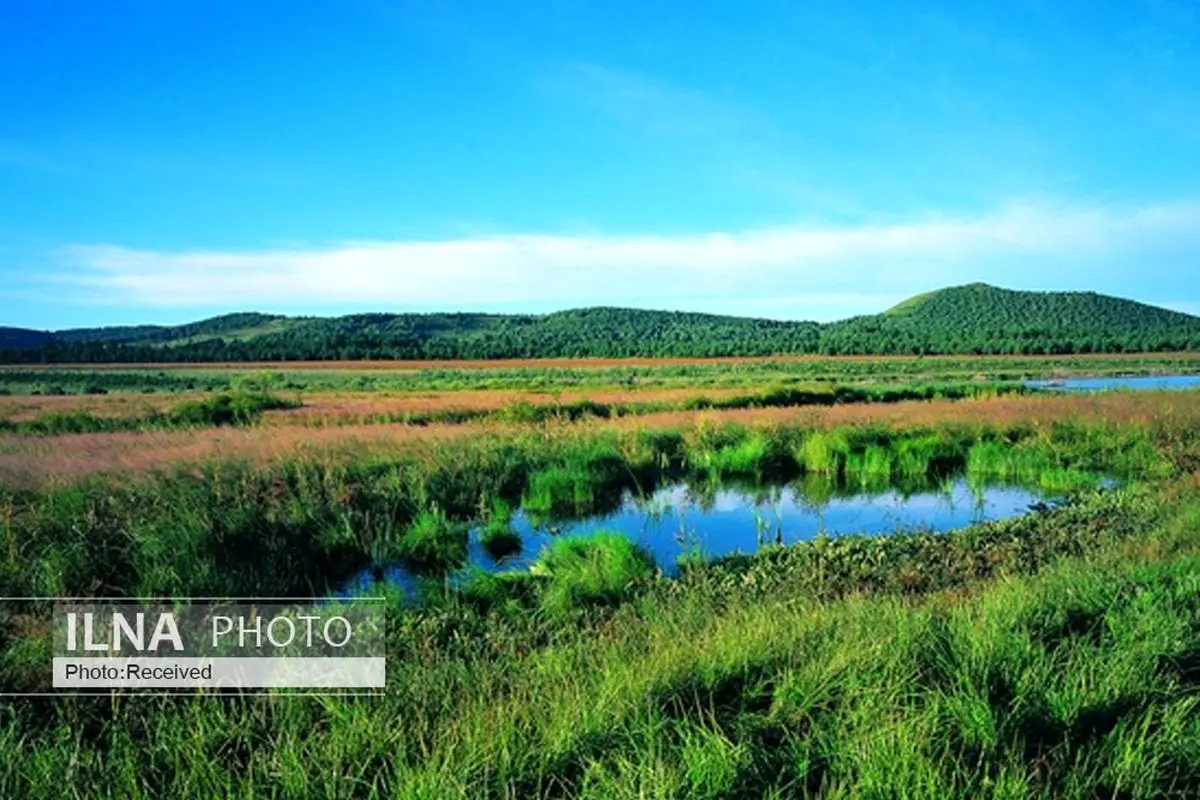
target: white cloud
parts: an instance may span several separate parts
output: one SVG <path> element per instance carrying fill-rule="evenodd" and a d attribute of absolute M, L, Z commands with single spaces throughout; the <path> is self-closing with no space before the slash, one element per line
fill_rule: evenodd
<path fill-rule="evenodd" d="M 466 309 L 483 306 L 561 307 L 607 304 L 711 309 L 724 303 L 734 312 L 746 304 L 782 306 L 771 316 L 829 318 L 870 310 L 869 298 L 886 300 L 948 284 L 982 280 L 1016 288 L 1064 288 L 1115 291 L 1149 300 L 1194 303 L 1200 296 L 1171 295 L 1172 287 L 1195 283 L 1184 277 L 1200 257 L 1200 203 L 1177 203 L 1126 209 L 1015 204 L 991 214 L 972 217 L 937 217 L 902 223 L 836 227 L 811 225 L 675 236 L 510 235 L 457 240 L 352 242 L 332 247 L 261 250 L 161 251 L 110 245 L 78 245 L 63 250 L 64 267 L 54 278 L 93 302 L 162 307 L 212 306 L 268 309 L 339 304 L 379 310 L 398 306 Z M 778 298 L 796 298 L 785 309 Z"/>

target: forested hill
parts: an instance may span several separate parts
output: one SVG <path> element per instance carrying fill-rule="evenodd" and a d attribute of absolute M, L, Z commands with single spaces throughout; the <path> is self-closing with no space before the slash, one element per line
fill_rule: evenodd
<path fill-rule="evenodd" d="M 234 314 L 181 326 L 146 326 L 68 330 L 54 333 L 0 327 L 0 360 L 7 362 L 160 362 L 320 360 L 329 359 L 415 359 L 661 356 L 722 356 L 796 354 L 1004 354 L 1200 350 L 1200 318 L 1100 294 L 1011 291 L 974 283 L 917 296 L 883 313 L 826 324 L 764 320 L 703 314 L 596 307 L 542 315 L 446 314 L 366 314 L 329 318 Z"/>
<path fill-rule="evenodd" d="M 1195 349 L 1200 343 L 1196 336 L 1200 321 L 1198 317 L 1119 298 L 1088 292 L 1034 292 L 1012 291 L 977 283 L 916 296 L 881 314 L 832 323 L 823 329 L 821 347 L 828 352 L 1030 353 L 1122 351 L 1126 352 Z"/>

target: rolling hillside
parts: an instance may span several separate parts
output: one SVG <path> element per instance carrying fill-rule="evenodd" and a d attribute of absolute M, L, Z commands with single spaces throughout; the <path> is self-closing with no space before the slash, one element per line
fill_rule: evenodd
<path fill-rule="evenodd" d="M 829 352 L 882 353 L 905 352 L 970 353 L 1054 353 L 1120 351 L 1153 351 L 1194 348 L 1200 341 L 1195 338 L 1200 318 L 1128 300 L 1087 292 L 1035 292 L 1011 291 L 977 283 L 916 296 L 883 313 L 841 321 L 824 327 L 821 347 Z"/>
<path fill-rule="evenodd" d="M 1200 318 L 1123 299 L 1086 292 L 1057 293 L 1013 291 L 973 283 L 916 296 L 883 313 L 826 324 L 755 319 L 703 314 L 599 307 L 540 315 L 452 314 L 363 314 L 332 318 L 288 317 L 251 313 L 231 314 L 187 325 L 76 329 L 53 333 L 0 327 L 0 360 L 11 363 L 48 362 L 260 361 L 344 359 L 490 358 L 674 356 L 724 356 L 816 353 L 831 354 L 980 354 L 1126 352 L 1200 349 Z"/>
<path fill-rule="evenodd" d="M 55 335 L 49 332 L 19 328 L 7 327 L 0 327 L 0 351 L 11 350 L 39 348 L 51 341 Z"/>

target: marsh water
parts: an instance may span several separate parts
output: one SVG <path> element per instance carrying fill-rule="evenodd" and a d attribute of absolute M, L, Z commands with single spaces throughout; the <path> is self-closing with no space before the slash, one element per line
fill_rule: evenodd
<path fill-rule="evenodd" d="M 1172 389 L 1189 389 L 1200 388 L 1200 375 L 1168 375 L 1163 376 L 1110 377 L 1092 378 L 1074 378 L 1054 380 L 1036 380 L 1026 381 L 1026 385 L 1036 388 L 1047 389 L 1057 389 L 1067 391 L 1091 392 L 1117 389 L 1138 391 Z"/>
<path fill-rule="evenodd" d="M 471 531 L 468 564 L 490 571 L 529 569 L 549 542 L 564 535 L 584 535 L 604 530 L 622 532 L 651 552 L 664 573 L 675 574 L 679 557 L 686 553 L 715 558 L 736 553 L 749 554 L 768 544 L 791 544 L 811 539 L 823 532 L 831 536 L 850 534 L 886 535 L 904 530 L 944 531 L 1022 514 L 1051 499 L 1034 490 L 1008 485 L 979 485 L 960 476 L 916 486 L 838 484 L 823 476 L 810 476 L 782 486 L 760 487 L 666 485 L 643 498 L 626 493 L 615 510 L 574 519 L 541 520 L 519 510 L 512 518 L 512 529 L 520 538 L 520 548 L 503 557 L 495 557 L 480 543 L 477 530 Z M 343 587 L 345 592 L 363 592 L 381 581 L 410 590 L 415 587 L 415 577 L 400 564 L 366 570 Z"/>

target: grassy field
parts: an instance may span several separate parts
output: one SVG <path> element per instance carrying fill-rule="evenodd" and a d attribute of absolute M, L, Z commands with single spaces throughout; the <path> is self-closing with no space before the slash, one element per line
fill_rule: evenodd
<path fill-rule="evenodd" d="M 638 367 L 715 366 L 737 364 L 808 364 L 827 365 L 859 362 L 901 365 L 912 362 L 996 364 L 1111 364 L 1125 362 L 1133 364 L 1173 363 L 1195 361 L 1200 353 L 1183 351 L 1151 353 L 1104 353 L 1057 355 L 928 355 L 920 356 L 898 355 L 790 355 L 723 357 L 658 357 L 564 358 L 464 360 L 384 360 L 188 363 L 173 362 L 151 363 L 99 363 L 8 366 L 4 369 L 62 371 L 210 371 L 214 370 L 253 372 L 268 370 L 323 371 L 469 370 L 492 369 L 576 369 Z"/>
<path fill-rule="evenodd" d="M 139 476 L 168 473 L 185 468 L 194 471 L 217 459 L 266 466 L 291 462 L 349 464 L 412 452 L 436 460 L 441 446 L 460 440 L 489 438 L 537 430 L 547 433 L 597 426 L 622 431 L 686 427 L 727 422 L 749 426 L 791 423 L 814 427 L 876 424 L 894 428 L 947 424 L 988 425 L 1047 424 L 1064 418 L 1093 423 L 1106 420 L 1142 426 L 1162 415 L 1186 416 L 1195 405 L 1193 392 L 1134 394 L 1010 396 L 959 401 L 946 400 L 714 410 L 674 410 L 612 419 L 587 416 L 573 422 L 554 418 L 532 425 L 509 420 L 479 419 L 458 423 L 438 422 L 422 425 L 388 424 L 347 424 L 344 417 L 335 424 L 274 424 L 269 410 L 258 425 L 138 429 L 54 435 L 0 433 L 0 485 L 23 489 L 62 484 L 98 475 Z M 359 395 L 354 402 L 376 403 L 378 398 Z M 281 414 L 306 414 L 308 406 Z"/>
<path fill-rule="evenodd" d="M 818 384 L 761 390 L 599 390 L 563 393 L 500 391 L 425 392 L 400 394 L 377 392 L 280 395 L 256 386 L 203 394 L 172 395 L 170 400 L 135 395 L 31 396 L 0 400 L 0 432 L 39 435 L 192 428 L 259 423 L 321 427 L 333 425 L 459 423 L 484 420 L 527 423 L 590 417 L 610 419 L 668 411 L 823 406 L 868 403 L 894 403 L 908 400 L 971 399 L 1035 393 L 1033 389 L 1018 383 L 973 382 L 910 385 L 848 385 Z"/>
<path fill-rule="evenodd" d="M 870 395 L 913 383 L 917 359 L 899 359 L 889 378 L 824 373 L 826 393 L 847 386 L 864 394 L 802 403 L 779 381 L 710 387 L 704 381 L 741 365 L 657 365 L 651 370 L 701 369 L 679 387 L 569 389 L 437 389 L 441 372 L 406 394 L 240 382 L 145 394 L 132 382 L 108 393 L 0 397 L 13 429 L 0 436 L 0 596 L 325 594 L 366 566 L 399 562 L 423 576 L 420 600 L 389 594 L 389 689 L 386 698 L 0 698 L 0 797 L 502 797 L 1188 797 L 1200 795 L 1200 392 L 1156 392 L 1068 396 L 988 392 L 914 399 Z M 717 560 L 687 558 L 674 579 L 622 533 L 555 539 L 530 572 L 461 571 L 470 535 L 499 550 L 512 545 L 511 513 L 589 514 L 665 483 L 771 485 L 819 475 L 853 486 L 894 485 L 947 473 L 1038 486 L 1070 500 L 1020 517 L 951 531 L 829 538 Z M 0 621 L 0 670 L 5 686 L 37 690 L 47 680 L 45 631 L 20 620 Z M 37 430 L 38 420 L 75 414 L 113 426 L 81 432 Z M 944 359 L 960 371 L 983 374 L 991 362 Z M 273 409 L 269 398 L 300 401 L 298 407 Z M 1188 372 L 1186 356 L 1165 369 Z"/>
<path fill-rule="evenodd" d="M 578 389 L 683 388 L 767 388 L 819 382 L 847 383 L 862 382 L 929 383 L 979 380 L 1002 381 L 1054 377 L 1200 373 L 1200 353 L 1154 353 L 1116 355 L 953 357 L 789 357 L 705 359 L 571 359 L 423 362 L 313 362 L 206 365 L 108 365 L 0 366 L 0 391 L 15 395 L 114 392 L 186 392 L 227 390 L 242 381 L 256 381 L 278 391 L 455 391 L 470 390 L 569 391 Z"/>

